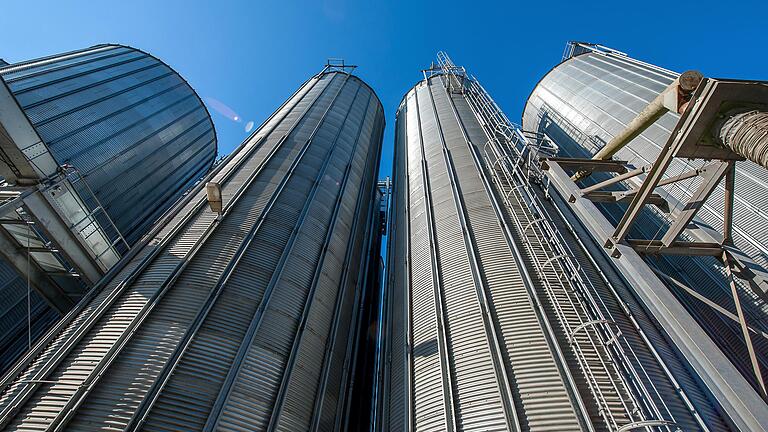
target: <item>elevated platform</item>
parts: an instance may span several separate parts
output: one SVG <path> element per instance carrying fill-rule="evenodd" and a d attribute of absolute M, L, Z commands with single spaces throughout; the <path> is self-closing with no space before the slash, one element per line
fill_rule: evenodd
<path fill-rule="evenodd" d="M 20 107 L 5 83 L 0 78 L 0 214 L 0 254 L 52 306 L 60 312 L 66 312 L 78 301 L 88 287 L 96 283 L 120 258 L 129 247 L 78 171 L 71 167 L 59 165 Z"/>

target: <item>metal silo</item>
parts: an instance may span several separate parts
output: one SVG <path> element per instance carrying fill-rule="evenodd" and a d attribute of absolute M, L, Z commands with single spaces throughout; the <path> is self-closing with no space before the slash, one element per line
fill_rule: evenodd
<path fill-rule="evenodd" d="M 632 58 L 621 52 L 598 45 L 571 42 L 562 62 L 541 79 L 529 97 L 523 115 L 523 129 L 545 134 L 557 143 L 563 156 L 591 157 L 620 132 L 655 98 L 678 77 L 677 73 Z M 729 279 L 716 258 L 666 255 L 646 259 L 653 267 L 698 292 L 704 299 L 693 295 L 678 283 L 665 279 L 673 293 L 752 385 L 757 387 L 748 348 L 743 339 L 739 322 L 727 318 L 726 314 L 735 312 Z M 768 171 L 750 160 L 736 162 L 733 231 L 733 243 L 765 269 L 768 264 L 768 213 L 764 210 L 768 197 Z M 681 116 L 669 111 L 642 133 L 618 151 L 615 157 L 637 167 L 653 164 Z M 766 318 L 768 310 L 765 300 L 743 283 L 737 285 L 748 324 L 764 335 L 768 330 Z M 722 234 L 726 197 L 724 185 L 720 184 L 698 213 L 696 221 Z M 672 211 L 677 210 L 694 195 L 701 182 L 701 176 L 678 182 L 659 192 L 672 201 Z M 669 224 L 664 213 L 647 209 L 641 216 L 641 223 L 637 225 L 638 237 L 655 238 Z M 672 161 L 665 178 L 669 178 L 702 168 L 708 161 L 677 158 Z M 756 358 L 764 380 L 768 379 L 768 337 L 757 336 L 751 340 L 756 350 Z M 623 207 L 611 204 L 599 206 L 609 220 L 618 221 L 624 213 Z"/>
<path fill-rule="evenodd" d="M 209 170 L 216 156 L 217 148 L 214 126 L 202 101 L 182 77 L 158 58 L 132 47 L 115 45 L 98 45 L 86 49 L 13 64 L 0 68 L 0 74 L 20 106 L 58 163 L 70 165 L 79 170 L 128 243 L 133 244 L 162 212 L 191 185 Z"/>
<path fill-rule="evenodd" d="M 382 106 L 371 88 L 343 68 L 329 66 L 308 81 L 201 183 L 172 208 L 122 263 L 114 277 L 107 277 L 0 382 L 0 427 L 11 430 L 45 427 L 53 429 L 96 430 L 105 427 L 132 430 L 332 430 L 346 417 L 347 393 L 361 291 L 367 277 L 368 251 L 380 231 L 377 175 L 384 122 Z"/>
<path fill-rule="evenodd" d="M 21 276 L 13 267 L 4 260 L 0 258 L 0 313 L 0 367 L 0 375 L 28 348 L 30 340 L 34 342 L 57 320 L 61 317 L 61 313 L 49 305 L 40 294 L 33 290 L 28 290 L 26 278 Z M 27 297 L 30 293 L 29 304 Z"/>
<path fill-rule="evenodd" d="M 600 257 L 593 257 L 583 242 L 584 234 L 557 210 L 536 185 L 542 176 L 526 160 L 530 150 L 551 151 L 550 145 L 542 136 L 526 134 L 510 123 L 478 81 L 440 52 L 437 62 L 403 98 L 397 114 L 386 302 L 387 337 L 384 346 L 383 383 L 377 417 L 378 430 L 524 430 L 632 430 L 640 427 L 655 430 L 720 430 L 728 427 L 705 387 L 700 385 L 626 284 Z"/>
<path fill-rule="evenodd" d="M 557 141 L 566 154 L 593 154 L 619 132 L 649 103 L 677 77 L 677 73 L 637 60 L 617 51 L 603 48 L 578 48 L 575 52 L 541 79 L 528 99 L 523 115 L 523 129 L 534 131 L 544 131 Z M 742 249 L 748 252 L 761 264 L 768 265 L 768 230 L 763 229 L 768 223 L 768 214 L 761 209 L 768 198 L 768 172 L 750 160 L 737 163 L 736 180 L 738 189 L 744 192 L 734 203 L 740 216 L 734 223 L 734 241 Z M 669 112 L 617 153 L 616 157 L 640 166 L 653 162 L 680 116 L 676 113 Z M 718 227 L 723 225 L 723 191 L 721 187 L 714 196 L 715 201 L 708 203 L 699 215 L 707 224 Z M 675 160 L 669 175 L 678 174 L 703 165 L 702 161 Z M 698 185 L 695 181 L 674 189 L 670 192 L 679 200 L 691 195 Z"/>
<path fill-rule="evenodd" d="M 3 145 L 29 136 L 38 141 L 20 160 L 5 151 L 0 168 L 3 210 L 0 218 L 4 252 L 15 250 L 31 255 L 30 264 L 22 257 L 6 257 L 0 265 L 0 336 L 0 368 L 1 372 L 38 338 L 60 314 L 66 313 L 131 244 L 135 243 L 168 207 L 209 170 L 216 156 L 216 138 L 212 122 L 201 100 L 183 78 L 159 59 L 131 47 L 115 45 L 99 45 L 85 49 L 0 66 L 4 113 L 15 112 L 17 117 L 3 117 Z M 71 239 L 57 243 L 46 231 L 46 221 L 25 203 L 11 208 L 21 186 L 38 188 L 51 198 L 59 189 L 72 193 L 87 212 L 74 212 L 75 217 L 65 223 L 75 234 Z M 87 263 L 72 256 L 69 246 L 83 243 L 96 263 Z M 36 218 L 37 223 L 26 234 L 21 227 Z M 23 164 L 34 165 L 40 172 L 24 171 Z M 104 236 L 105 242 L 93 240 L 93 232 Z M 33 287 L 27 303 L 27 287 L 30 283 Z"/>

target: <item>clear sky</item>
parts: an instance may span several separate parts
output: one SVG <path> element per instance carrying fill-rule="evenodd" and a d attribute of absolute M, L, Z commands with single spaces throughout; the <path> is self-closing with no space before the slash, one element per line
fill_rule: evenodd
<path fill-rule="evenodd" d="M 387 119 L 381 175 L 390 173 L 395 110 L 402 96 L 420 77 L 420 70 L 428 66 L 438 50 L 446 50 L 455 62 L 475 74 L 513 121 L 519 120 L 526 98 L 541 76 L 559 61 L 567 40 L 597 42 L 626 52 L 636 58 L 674 70 L 698 69 L 708 76 L 768 80 L 768 2 L 614 1 L 610 2 L 506 1 L 376 1 L 327 0 L 305 1 L 127 1 L 31 1 L 3 0 L 0 4 L 0 57 L 12 62 L 108 42 L 127 44 L 159 56 L 184 76 L 204 99 L 217 106 L 211 110 L 218 132 L 220 153 L 228 153 L 248 135 L 244 129 L 249 120 L 258 125 L 310 76 L 320 70 L 328 57 L 341 57 L 359 66 L 356 72 L 374 88 L 384 105 Z M 240 117 L 240 123 L 226 117 L 228 107 Z"/>

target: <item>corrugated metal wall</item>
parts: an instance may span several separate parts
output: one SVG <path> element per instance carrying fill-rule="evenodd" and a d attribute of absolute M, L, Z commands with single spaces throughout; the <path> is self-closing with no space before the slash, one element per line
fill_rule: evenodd
<path fill-rule="evenodd" d="M 651 101 L 677 77 L 675 73 L 622 56 L 588 52 L 570 59 L 555 68 L 543 78 L 529 98 L 523 116 L 523 128 L 527 130 L 548 130 L 560 127 L 570 139 L 564 143 L 568 148 L 576 144 L 592 155 L 619 132 Z M 768 213 L 764 211 L 764 204 L 768 199 L 768 171 L 750 161 L 737 162 L 734 232 L 736 244 L 764 265 L 768 265 Z M 638 137 L 617 153 L 616 158 L 641 166 L 654 162 L 680 116 L 675 113 L 667 113 Z M 723 202 L 724 191 L 722 184 L 699 214 L 702 220 L 717 229 L 722 228 Z M 668 177 L 703 166 L 703 161 L 675 159 L 667 172 Z M 688 199 L 699 184 L 690 180 L 669 191 L 679 200 Z M 566 137 L 552 136 L 553 139 Z"/>
<path fill-rule="evenodd" d="M 41 296 L 31 289 L 31 295 L 28 300 L 26 279 L 20 277 L 12 267 L 4 260 L 0 259 L 0 375 L 4 372 L 20 355 L 28 349 L 30 336 L 33 343 L 60 317 L 59 313 L 47 304 Z M 31 323 L 31 336 L 29 331 L 28 318 Z M 31 310 L 31 315 L 27 313 Z"/>
<path fill-rule="evenodd" d="M 212 121 L 200 99 L 182 77 L 157 58 L 131 47 L 111 45 L 100 45 L 87 49 L 15 64 L 0 69 L 0 74 L 37 131 L 48 146 L 57 162 L 74 166 L 85 176 L 90 187 L 124 236 L 132 244 L 146 231 L 148 226 L 194 182 L 207 172 L 216 157 L 216 139 Z"/>
<path fill-rule="evenodd" d="M 511 224 L 509 210 L 500 203 L 499 192 L 489 181 L 490 172 L 478 153 L 489 139 L 464 94 L 446 89 L 442 74 L 419 83 L 403 98 L 397 115 L 392 216 L 388 255 L 387 329 L 381 430 L 458 430 L 611 430 L 617 426 L 605 424 L 603 412 L 578 364 L 570 341 L 545 293 L 542 278 L 530 263 L 538 258 L 522 248 L 524 232 Z M 566 233 L 566 239 L 593 282 L 596 295 L 605 297 L 602 307 L 614 317 L 615 323 L 635 351 L 629 367 L 643 371 L 642 385 L 654 390 L 643 403 L 664 407 L 663 417 L 673 420 L 685 430 L 701 430 L 702 424 L 685 398 L 690 399 L 709 427 L 726 429 L 722 419 L 671 348 L 621 283 L 613 278 L 628 299 L 617 298 L 587 256 L 572 233 Z M 602 393 L 616 425 L 627 425 L 636 412 L 629 414 L 620 405 L 633 403 L 627 395 Z M 606 368 L 598 386 L 617 378 L 606 364 L 598 365 L 603 354 L 599 349 L 590 354 L 594 369 Z M 565 307 L 566 321 L 579 314 L 580 309 Z M 675 390 L 681 381 L 686 397 Z M 522 213 L 531 211 L 522 205 L 516 210 Z M 645 338 L 650 336 L 655 346 L 653 350 Z M 623 382 L 630 387 L 639 383 Z"/>
<path fill-rule="evenodd" d="M 373 91 L 357 77 L 333 71 L 309 79 L 280 109 L 214 172 L 212 180 L 221 183 L 225 211 L 220 221 L 208 208 L 204 190 L 198 187 L 170 212 L 167 220 L 154 227 L 148 244 L 137 248 L 116 277 L 107 280 L 43 342 L 0 383 L 0 427 L 12 431 L 61 426 L 80 431 L 108 428 L 176 431 L 205 429 L 228 430 L 331 430 L 343 417 L 355 320 L 372 230 L 379 230 L 376 180 L 384 122 L 382 106 Z"/>
<path fill-rule="evenodd" d="M 0 75 L 6 82 L 22 108 L 59 163 L 73 165 L 83 174 L 99 201 L 130 244 L 135 243 L 154 221 L 196 181 L 209 170 L 216 156 L 216 136 L 210 116 L 192 88 L 174 71 L 158 59 L 131 47 L 111 45 L 100 45 L 85 49 L 17 63 L 0 68 Z M 0 373 L 27 348 L 27 294 L 25 278 L 16 274 L 5 262 L 0 264 L 9 271 L 0 271 L 0 297 L 5 301 L 0 325 L 6 332 L 0 340 Z M 32 292 L 32 341 L 36 340 L 60 315 L 36 294 Z"/>
<path fill-rule="evenodd" d="M 560 63 L 540 81 L 528 99 L 523 115 L 523 129 L 544 132 L 560 145 L 562 154 L 580 157 L 591 156 L 620 131 L 652 100 L 677 77 L 676 73 L 616 53 L 600 53 L 588 51 Z M 734 210 L 734 243 L 764 266 L 768 265 L 768 215 L 765 210 L 765 203 L 768 199 L 768 171 L 749 161 L 737 162 Z M 712 300 L 735 313 L 730 289 L 717 262 L 713 258 L 697 257 L 666 257 L 648 262 L 698 290 Z M 754 385 L 754 377 L 739 325 L 722 317 L 719 313 L 671 285 L 680 300 Z M 680 116 L 668 112 L 639 136 L 618 152 L 615 158 L 640 166 L 654 162 Z M 742 286 L 743 304 L 751 325 L 764 331 L 768 330 L 768 306 L 764 300 L 757 299 L 751 290 Z M 698 218 L 718 231 L 722 229 L 724 191 L 722 183 L 700 212 Z M 650 211 L 645 211 L 636 224 L 635 236 L 642 238 L 653 238 L 659 235 L 666 223 Z M 668 192 L 678 200 L 687 200 L 698 186 L 698 179 L 677 182 Z M 757 335 L 754 339 L 765 380 L 768 380 L 768 340 Z M 666 175 L 671 176 L 702 166 L 703 161 L 674 159 Z M 624 206 L 602 206 L 608 217 L 616 224 L 623 213 Z"/>

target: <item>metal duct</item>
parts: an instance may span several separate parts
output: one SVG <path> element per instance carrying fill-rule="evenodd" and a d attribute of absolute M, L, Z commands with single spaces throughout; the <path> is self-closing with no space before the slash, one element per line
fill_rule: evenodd
<path fill-rule="evenodd" d="M 733 115 L 723 123 L 720 129 L 719 134 L 720 141 L 728 148 L 747 159 L 768 169 L 768 113 L 760 111 L 753 110 L 747 112 L 739 113 Z"/>

